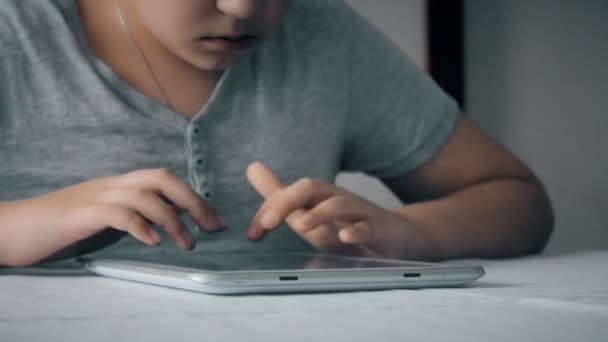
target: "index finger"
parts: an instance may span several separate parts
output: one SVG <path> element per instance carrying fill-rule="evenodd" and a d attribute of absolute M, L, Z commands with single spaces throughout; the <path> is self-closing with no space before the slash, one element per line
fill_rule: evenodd
<path fill-rule="evenodd" d="M 277 176 L 264 164 L 258 161 L 256 161 L 248 167 L 246 172 L 248 179 L 252 185 L 264 198 L 264 199 L 268 199 L 272 194 L 281 189 L 285 187 L 285 186 Z"/>
<path fill-rule="evenodd" d="M 260 240 L 268 230 L 273 229 L 282 221 L 286 219 L 290 225 L 299 217 L 303 215 L 306 211 L 305 207 L 310 203 L 320 201 L 333 194 L 337 190 L 321 182 L 310 182 L 303 179 L 289 186 L 285 186 L 275 174 L 265 165 L 259 162 L 255 162 L 250 165 L 247 170 L 247 176 L 250 182 L 257 191 L 264 197 L 265 201 L 255 216 L 251 225 L 248 230 L 249 237 L 253 240 Z M 314 184 L 314 188 L 311 188 L 312 184 Z"/>
<path fill-rule="evenodd" d="M 222 221 L 215 218 L 220 215 L 199 196 L 187 183 L 167 169 L 163 169 L 149 170 L 148 177 L 140 177 L 140 182 L 143 181 L 145 188 L 151 191 L 159 192 L 180 208 L 185 209 L 200 226 L 205 227 L 210 230 L 220 228 L 226 228 Z"/>

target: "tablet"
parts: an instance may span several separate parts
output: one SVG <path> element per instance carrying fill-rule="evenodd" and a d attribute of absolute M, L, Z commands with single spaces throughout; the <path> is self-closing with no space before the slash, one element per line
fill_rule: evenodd
<path fill-rule="evenodd" d="M 96 274 L 121 279 L 181 289 L 217 294 L 274 293 L 295 292 L 339 291 L 396 289 L 408 289 L 434 287 L 450 287 L 466 285 L 483 276 L 485 272 L 482 266 L 454 265 L 387 259 L 351 257 L 321 254 L 212 254 L 187 257 L 155 256 L 153 261 L 142 258 L 128 260 L 122 259 L 79 259 L 85 268 Z"/>

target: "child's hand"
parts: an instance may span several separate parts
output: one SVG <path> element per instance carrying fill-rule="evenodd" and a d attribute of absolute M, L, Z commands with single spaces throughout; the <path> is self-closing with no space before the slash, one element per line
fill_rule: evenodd
<path fill-rule="evenodd" d="M 166 169 L 154 169 L 134 171 L 123 175 L 100 178 L 78 184 L 38 197 L 12 203 L 12 212 L 20 210 L 21 214 L 8 222 L 12 226 L 19 226 L 20 233 L 12 233 L 14 249 L 11 254 L 12 263 L 21 265 L 37 262 L 77 242 L 88 238 L 110 227 L 130 234 L 148 245 L 155 245 L 161 242 L 161 236 L 153 229 L 152 224 L 157 224 L 163 227 L 174 240 L 184 249 L 192 249 L 195 243 L 193 238 L 179 218 L 178 213 L 182 210 L 186 210 L 200 227 L 209 232 L 227 227 L 225 222 L 214 209 L 195 193 L 189 185 Z"/>
<path fill-rule="evenodd" d="M 248 179 L 254 187 L 266 200 L 256 215 L 248 232 L 249 239 L 260 240 L 269 231 L 275 228 L 285 219 L 292 229 L 318 249 L 329 252 L 363 256 L 374 256 L 397 257 L 405 239 L 404 232 L 409 223 L 403 217 L 376 205 L 359 196 L 344 189 L 320 180 L 302 179 L 289 186 L 284 186 L 268 167 L 261 163 L 257 162 L 250 165 L 247 171 Z"/>

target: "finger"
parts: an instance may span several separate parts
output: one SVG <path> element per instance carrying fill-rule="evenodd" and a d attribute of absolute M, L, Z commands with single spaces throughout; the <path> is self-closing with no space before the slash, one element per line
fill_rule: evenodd
<path fill-rule="evenodd" d="M 290 224 L 293 229 L 301 233 L 305 233 L 310 231 L 321 225 L 332 223 L 338 221 L 348 221 L 346 222 L 358 221 L 366 217 L 365 214 L 367 207 L 353 197 L 346 197 L 341 195 L 337 195 L 329 198 L 322 202 L 312 209 Z"/>
<path fill-rule="evenodd" d="M 259 194 L 265 199 L 269 198 L 274 194 L 285 187 L 281 181 L 266 165 L 261 162 L 254 162 L 246 169 L 246 175 L 250 183 Z M 249 238 L 252 240 L 260 240 L 266 232 L 259 226 L 260 214 L 258 211 L 253 220 L 253 222 L 247 233 Z M 278 218 L 269 218 L 273 220 L 278 220 Z"/>
<path fill-rule="evenodd" d="M 301 217 L 308 212 L 302 208 L 291 213 L 286 219 L 287 222 L 297 234 L 312 245 L 321 250 L 325 250 L 330 251 L 336 248 L 337 246 L 342 244 L 337 235 L 339 228 L 334 224 L 329 224 L 320 226 L 308 232 L 300 232 L 296 229 L 293 229 L 294 223 Z"/>
<path fill-rule="evenodd" d="M 334 254 L 356 256 L 362 256 L 367 255 L 363 251 L 369 249 L 359 244 L 345 244 L 339 239 L 338 234 L 340 228 L 334 224 L 324 224 L 324 225 L 317 227 L 309 232 L 302 234 L 303 237 L 314 246 L 320 250 Z"/>
<path fill-rule="evenodd" d="M 249 229 L 250 234 L 254 239 L 263 237 L 266 231 L 276 228 L 279 224 L 295 211 L 302 209 L 307 209 L 316 202 L 328 197 L 334 194 L 333 187 L 322 181 L 304 178 L 291 185 L 273 193 L 266 201 L 255 216 Z"/>
<path fill-rule="evenodd" d="M 248 231 L 249 238 L 255 240 L 261 239 L 267 231 L 276 227 L 282 221 L 288 217 L 288 222 L 292 222 L 294 214 L 303 208 L 308 207 L 309 203 L 320 202 L 335 193 L 341 193 L 341 190 L 324 182 L 305 178 L 299 180 L 287 188 L 276 175 L 264 164 L 260 162 L 254 162 L 247 168 L 247 177 L 254 188 L 267 200 L 256 214 Z"/>
<path fill-rule="evenodd" d="M 138 182 L 143 183 L 141 185 L 147 189 L 161 194 L 173 203 L 179 207 L 187 210 L 196 223 L 205 230 L 210 231 L 226 228 L 225 221 L 214 208 L 213 208 L 193 190 L 191 186 L 175 175 L 168 169 L 162 168 L 153 170 L 145 170 L 145 176 L 140 176 Z"/>
<path fill-rule="evenodd" d="M 161 168 L 158 186 L 161 193 L 177 206 L 186 210 L 200 227 L 207 231 L 214 231 L 227 228 L 224 218 L 212 207 L 193 190 L 191 186 L 171 172 L 164 172 Z"/>
<path fill-rule="evenodd" d="M 341 241 L 346 244 L 369 245 L 373 243 L 375 238 L 375 228 L 367 221 L 359 221 L 359 222 L 343 228 L 339 230 L 338 236 Z"/>
<path fill-rule="evenodd" d="M 195 239 L 185 226 L 175 211 L 154 193 L 147 191 L 140 192 L 138 191 L 136 195 L 130 198 L 130 206 L 135 209 L 143 216 L 158 225 L 162 226 L 173 239 L 184 249 L 189 250 L 195 248 Z"/>
<path fill-rule="evenodd" d="M 287 187 L 268 166 L 261 162 L 254 162 L 247 168 L 247 177 L 250 183 L 263 198 L 268 199 L 276 192 Z M 298 184 L 299 186 L 308 187 L 313 186 L 317 183 L 324 183 L 327 185 L 326 190 L 332 190 L 327 192 L 332 192 L 342 193 L 342 189 L 330 185 L 324 182 L 308 178 L 302 178 L 291 186 Z M 321 194 L 321 197 L 327 197 Z"/>
<path fill-rule="evenodd" d="M 260 162 L 253 162 L 247 169 L 246 174 L 248 179 L 252 185 L 265 199 L 270 197 L 274 193 L 284 187 L 284 185 L 276 175 L 264 164 Z"/>
<path fill-rule="evenodd" d="M 108 226 L 118 230 L 123 231 L 128 233 L 137 239 L 151 246 L 158 245 L 162 240 L 161 236 L 155 231 L 147 221 L 134 210 L 123 207 L 119 205 L 109 204 L 102 203 L 95 206 L 94 214 L 98 216 L 96 219 L 97 222 L 104 222 L 103 226 Z"/>
<path fill-rule="evenodd" d="M 118 191 L 114 191 L 111 195 L 106 195 L 106 200 L 109 196 L 113 204 L 116 204 L 134 210 L 142 216 L 150 221 L 163 227 L 174 240 L 184 249 L 192 249 L 195 245 L 194 239 L 177 214 L 171 207 L 156 194 L 150 191 L 139 189 L 122 188 Z"/>
<path fill-rule="evenodd" d="M 326 224 L 319 226 L 309 232 L 303 233 L 296 232 L 312 245 L 318 249 L 324 251 L 332 252 L 338 249 L 342 244 L 337 235 L 338 230 L 336 229 L 335 225 L 331 224 Z"/>

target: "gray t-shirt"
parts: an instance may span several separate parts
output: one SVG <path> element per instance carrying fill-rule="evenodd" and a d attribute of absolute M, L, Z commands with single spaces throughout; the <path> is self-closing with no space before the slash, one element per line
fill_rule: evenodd
<path fill-rule="evenodd" d="M 81 28 L 76 0 L 2 0 L 0 6 L 0 201 L 32 197 L 89 179 L 145 168 L 167 167 L 188 182 L 227 218 L 230 230 L 217 234 L 197 233 L 197 252 L 258 251 L 310 251 L 312 247 L 284 225 L 260 242 L 250 242 L 245 231 L 263 200 L 247 181 L 244 171 L 253 160 L 265 161 L 288 185 L 303 176 L 333 182 L 340 170 L 361 171 L 382 178 L 390 178 L 413 170 L 431 158 L 447 139 L 458 117 L 458 107 L 425 73 L 421 71 L 392 43 L 349 7 L 336 0 L 295 0 L 283 23 L 274 35 L 253 54 L 234 65 L 225 73 L 209 101 L 192 120 L 176 114 L 132 88 L 92 54 Z M 171 241 L 153 249 L 128 236 L 97 254 L 108 255 L 183 253 Z M 190 230 L 197 231 L 188 220 Z"/>

